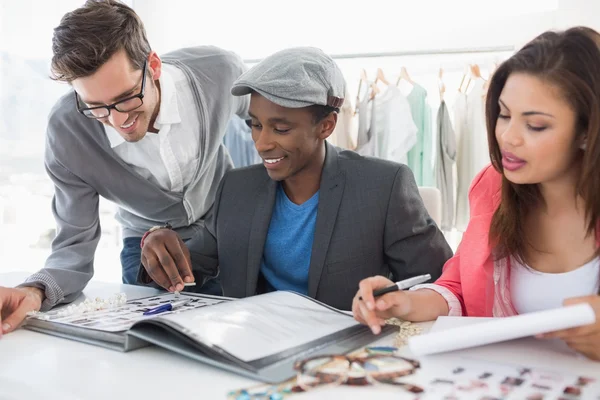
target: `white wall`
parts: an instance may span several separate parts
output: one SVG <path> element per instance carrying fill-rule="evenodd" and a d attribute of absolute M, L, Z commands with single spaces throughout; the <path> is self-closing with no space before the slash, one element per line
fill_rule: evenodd
<path fill-rule="evenodd" d="M 17 55 L 27 55 L 35 54 L 40 57 L 51 57 L 52 53 L 51 40 L 53 28 L 58 25 L 63 14 L 83 4 L 84 0 L 62 0 L 58 7 L 56 2 L 37 0 L 1 0 L 0 5 L 0 51 L 5 51 Z"/>
<path fill-rule="evenodd" d="M 600 31 L 600 0 L 559 0 L 559 11 L 557 14 L 557 27 L 562 29 L 577 25 L 584 25 Z"/>
<path fill-rule="evenodd" d="M 563 0 L 505 0 L 501 2 L 486 0 L 456 0 L 452 1 L 432 0 L 411 1 L 399 0 L 374 0 L 355 2 L 355 7 L 346 0 L 305 0 L 301 2 L 287 3 L 285 12 L 279 0 L 236 1 L 232 0 L 193 2 L 186 0 L 134 0 L 134 6 L 145 22 L 152 45 L 161 53 L 182 46 L 201 44 L 213 44 L 236 51 L 245 58 L 263 57 L 282 48 L 301 45 L 314 45 L 332 54 L 426 49 L 510 45 L 520 45 L 542 31 L 559 26 L 558 16 L 569 15 L 559 19 L 575 23 L 579 20 L 592 20 L 587 11 L 598 7 L 597 0 L 578 0 L 576 7 Z"/>
<path fill-rule="evenodd" d="M 285 12 L 279 0 L 256 0 L 250 1 L 230 0 L 192 2 L 187 0 L 132 0 L 132 4 L 145 23 L 149 38 L 154 49 L 161 53 L 185 46 L 212 44 L 237 52 L 245 59 L 261 58 L 283 48 L 304 45 L 316 46 L 331 54 L 394 52 L 402 51 L 510 46 L 518 48 L 545 30 L 565 28 L 574 25 L 585 24 L 600 30 L 600 0 L 458 0 L 451 1 L 433 0 L 410 1 L 404 0 L 372 0 L 351 2 L 347 0 L 305 0 L 301 2 L 286 3 Z M 444 67 L 447 93 L 454 93 L 466 64 L 478 63 L 485 75 L 492 64 L 501 61 L 512 53 L 468 54 L 449 56 L 375 58 L 339 61 L 351 91 L 356 91 L 361 68 L 365 68 L 369 77 L 373 77 L 377 68 L 382 68 L 390 80 L 396 79 L 401 66 L 406 66 L 414 80 L 418 79 L 422 85 L 435 91 L 437 69 Z M 438 101 L 432 95 L 431 102 Z"/>

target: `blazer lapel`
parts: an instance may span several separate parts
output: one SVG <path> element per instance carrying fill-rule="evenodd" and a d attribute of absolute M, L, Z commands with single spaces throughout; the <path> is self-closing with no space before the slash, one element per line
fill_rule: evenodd
<path fill-rule="evenodd" d="M 333 146 L 326 142 L 326 157 L 322 174 L 320 187 L 319 200 L 313 245 L 311 255 L 308 282 L 308 296 L 315 298 L 322 273 L 327 252 L 337 217 L 339 208 L 343 193 L 345 184 L 345 176 L 343 172 L 339 170 L 337 150 Z"/>
<path fill-rule="evenodd" d="M 254 195 L 256 206 L 252 221 L 252 226 L 249 240 L 248 255 L 247 259 L 248 263 L 246 271 L 246 296 L 251 296 L 256 294 L 257 285 L 259 273 L 264 247 L 274 205 L 277 182 L 272 180 L 267 176 L 265 181 L 258 186 Z"/>

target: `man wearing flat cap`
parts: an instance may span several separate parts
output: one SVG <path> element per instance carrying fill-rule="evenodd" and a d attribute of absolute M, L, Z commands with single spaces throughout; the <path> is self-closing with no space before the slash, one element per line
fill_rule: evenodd
<path fill-rule="evenodd" d="M 337 308 L 350 310 L 359 282 L 366 277 L 381 275 L 397 280 L 428 273 L 435 279 L 440 275 L 443 265 L 452 253 L 442 234 L 428 214 L 421 199 L 412 173 L 407 166 L 384 160 L 366 157 L 331 146 L 326 140 L 335 128 L 339 107 L 344 103 L 345 81 L 335 61 L 318 49 L 305 47 L 284 50 L 270 56 L 238 78 L 231 91 L 234 96 L 250 95 L 252 137 L 263 164 L 226 172 L 220 184 L 213 209 L 203 229 L 183 246 L 174 230 L 160 229 L 146 236 L 142 252 L 143 265 L 137 278 L 144 283 L 155 283 L 169 290 L 174 280 L 202 283 L 219 274 L 225 296 L 240 298 L 275 290 L 289 290 L 304 294 Z M 170 270 L 158 255 L 164 249 L 182 249 L 183 254 L 172 254 L 174 261 L 186 256 L 191 269 L 184 264 Z"/>

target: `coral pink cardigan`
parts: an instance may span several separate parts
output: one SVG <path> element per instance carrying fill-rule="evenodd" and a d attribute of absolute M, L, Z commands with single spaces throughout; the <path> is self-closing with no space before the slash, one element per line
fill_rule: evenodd
<path fill-rule="evenodd" d="M 469 190 L 470 220 L 455 255 L 445 263 L 441 277 L 432 285 L 420 285 L 412 289 L 428 288 L 437 291 L 448 301 L 450 308 L 449 315 L 480 316 L 508 316 L 517 314 L 511 302 L 508 287 L 510 280 L 510 267 L 508 259 L 494 261 L 489 241 L 489 233 L 492 217 L 500 202 L 502 175 L 489 165 L 480 172 L 473 181 Z"/>
<path fill-rule="evenodd" d="M 413 289 L 426 288 L 434 290 L 442 295 L 448 303 L 450 316 L 504 317 L 518 314 L 513 306 L 510 293 L 510 257 L 494 260 L 489 242 L 489 232 L 493 215 L 500 203 L 501 199 L 502 175 L 490 165 L 482 170 L 474 179 L 469 190 L 470 218 L 467 228 L 455 255 L 445 263 L 441 277 L 433 284 L 415 286 Z M 596 234 L 597 243 L 600 247 L 600 222 Z"/>

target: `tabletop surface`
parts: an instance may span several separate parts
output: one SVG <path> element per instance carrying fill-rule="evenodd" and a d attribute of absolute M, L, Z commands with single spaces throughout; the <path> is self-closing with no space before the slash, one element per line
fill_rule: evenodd
<path fill-rule="evenodd" d="M 229 391 L 254 385 L 258 382 L 200 363 L 158 347 L 148 347 L 125 353 L 22 329 L 20 329 L 0 339 L 0 359 L 2 363 L 0 370 L 0 399 L 24 399 L 37 398 L 70 400 L 75 399 L 142 398 L 152 399 L 164 397 L 208 399 L 225 399 Z M 548 353 L 541 344 L 522 341 L 517 344 L 500 344 L 464 351 L 460 354 L 502 362 L 514 362 L 515 356 L 532 366 L 546 366 L 559 360 L 566 370 L 600 377 L 600 364 L 569 355 Z M 329 399 L 333 398 L 360 399 L 370 398 L 375 394 L 378 399 L 398 399 L 403 397 L 398 391 L 387 388 L 338 386 L 333 388 L 321 389 L 293 396 L 299 399 Z M 91 281 L 79 301 L 85 298 L 107 298 L 116 293 L 125 292 L 130 299 L 153 295 L 159 291 L 150 288 L 97 282 Z M 14 286 L 23 281 L 25 275 L 21 273 L 2 273 L 0 277 L 0 286 Z M 392 345 L 394 335 L 378 340 L 374 338 L 376 345 Z M 422 365 L 444 359 L 443 355 L 428 357 L 421 361 Z M 422 327 L 425 332 L 433 323 L 422 323 Z M 411 356 L 405 346 L 401 353 Z"/>

